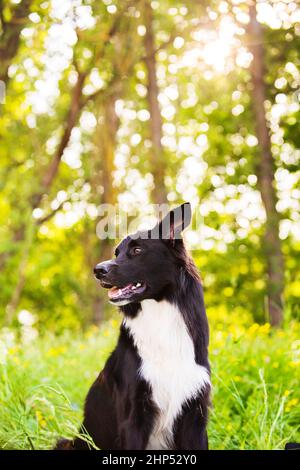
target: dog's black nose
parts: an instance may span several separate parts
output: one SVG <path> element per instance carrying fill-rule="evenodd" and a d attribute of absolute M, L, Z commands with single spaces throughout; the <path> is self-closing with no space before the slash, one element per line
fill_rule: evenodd
<path fill-rule="evenodd" d="M 109 271 L 111 264 L 111 262 L 109 261 L 104 261 L 104 262 L 97 264 L 94 269 L 94 273 L 96 277 L 96 278 L 100 279 L 106 275 Z"/>

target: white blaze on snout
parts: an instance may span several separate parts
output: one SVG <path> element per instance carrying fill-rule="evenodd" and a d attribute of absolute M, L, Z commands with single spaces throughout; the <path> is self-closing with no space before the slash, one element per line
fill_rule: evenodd
<path fill-rule="evenodd" d="M 183 405 L 187 400 L 197 396 L 210 382 L 209 373 L 205 367 L 198 365 L 195 361 L 194 346 L 182 316 L 177 307 L 166 301 L 157 302 L 151 299 L 141 301 L 141 310 L 134 319 L 126 318 L 123 324 L 129 329 L 142 361 L 140 372 L 141 376 L 152 386 L 152 397 L 159 411 L 158 417 L 148 443 L 147 449 L 170 449 L 172 441 L 172 430 L 175 419 L 180 414 Z"/>

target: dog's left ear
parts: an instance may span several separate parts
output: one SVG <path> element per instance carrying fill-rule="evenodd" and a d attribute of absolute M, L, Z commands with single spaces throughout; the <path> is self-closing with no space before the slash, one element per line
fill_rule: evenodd
<path fill-rule="evenodd" d="M 170 211 L 160 222 L 158 225 L 159 231 L 159 238 L 170 240 L 174 243 L 176 239 L 181 239 L 181 235 L 183 230 L 190 224 L 192 215 L 191 204 L 187 202 Z"/>

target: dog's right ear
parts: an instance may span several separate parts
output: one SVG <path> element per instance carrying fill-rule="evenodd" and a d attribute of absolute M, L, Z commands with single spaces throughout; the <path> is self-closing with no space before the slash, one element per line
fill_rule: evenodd
<path fill-rule="evenodd" d="M 170 211 L 151 231 L 151 235 L 155 237 L 152 238 L 157 238 L 165 240 L 169 240 L 175 243 L 175 240 L 182 238 L 182 231 L 190 224 L 192 215 L 191 206 L 189 202 L 187 202 Z"/>

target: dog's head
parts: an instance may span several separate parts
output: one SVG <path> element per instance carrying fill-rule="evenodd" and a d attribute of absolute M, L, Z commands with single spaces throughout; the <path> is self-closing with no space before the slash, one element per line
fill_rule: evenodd
<path fill-rule="evenodd" d="M 191 207 L 189 203 L 185 203 L 168 213 L 164 219 L 156 224 L 154 228 L 148 231 L 140 232 L 128 236 L 116 247 L 114 259 L 97 264 L 94 270 L 96 278 L 100 280 L 101 286 L 109 289 L 108 296 L 111 303 L 121 306 L 131 303 L 138 303 L 146 299 L 160 300 L 175 288 L 180 269 L 185 261 L 183 256 L 184 248 L 182 238 L 182 232 L 191 222 Z"/>

